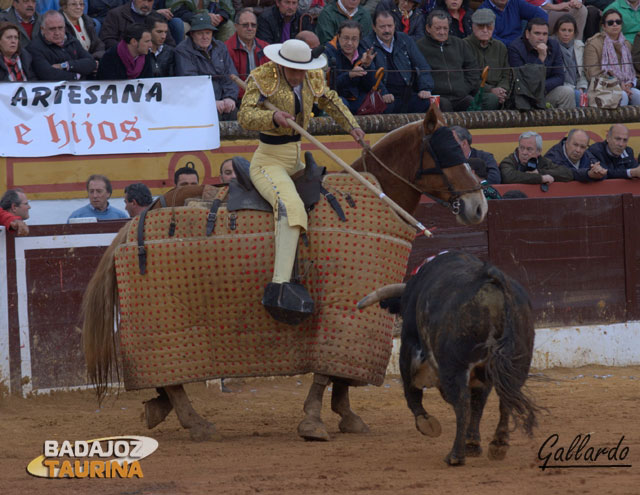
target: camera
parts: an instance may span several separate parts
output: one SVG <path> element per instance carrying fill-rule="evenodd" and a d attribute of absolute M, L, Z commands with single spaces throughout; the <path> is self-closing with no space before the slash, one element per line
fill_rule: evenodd
<path fill-rule="evenodd" d="M 530 159 L 529 159 L 526 165 L 527 171 L 533 171 L 537 170 L 537 158 L 532 158 Z"/>

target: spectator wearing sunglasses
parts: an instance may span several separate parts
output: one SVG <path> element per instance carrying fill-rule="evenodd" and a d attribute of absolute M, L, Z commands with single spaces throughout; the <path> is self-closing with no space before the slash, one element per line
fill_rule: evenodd
<path fill-rule="evenodd" d="M 637 79 L 631 52 L 632 46 L 622 33 L 624 26 L 622 14 L 618 10 L 610 9 L 604 13 L 601 20 L 603 31 L 590 38 L 585 45 L 584 54 L 584 65 L 589 82 L 595 77 L 606 74 L 616 77 L 623 90 L 620 106 L 631 105 L 640 105 L 640 91 L 636 87 Z"/>
<path fill-rule="evenodd" d="M 264 55 L 263 50 L 267 43 L 261 40 L 256 37 L 257 27 L 257 17 L 254 13 L 252 7 L 242 9 L 236 13 L 235 20 L 235 28 L 236 32 L 225 42 L 228 52 L 240 78 L 245 81 L 250 72 L 257 67 L 269 61 Z M 238 97 L 242 98 L 244 90 L 240 89 Z"/>
<path fill-rule="evenodd" d="M 640 31 L 640 0 L 615 0 L 603 11 L 603 16 L 612 10 L 616 10 L 620 16 L 624 21 L 622 24 L 622 32 L 629 43 L 633 43 L 635 35 Z"/>

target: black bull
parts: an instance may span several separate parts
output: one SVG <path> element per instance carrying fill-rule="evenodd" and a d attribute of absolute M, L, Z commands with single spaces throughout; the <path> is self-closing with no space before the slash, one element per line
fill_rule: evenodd
<path fill-rule="evenodd" d="M 537 407 L 521 390 L 528 376 L 533 351 L 534 331 L 531 306 L 527 293 L 520 284 L 494 266 L 471 255 L 459 252 L 447 252 L 425 264 L 407 284 L 401 300 L 386 300 L 391 312 L 401 312 L 403 319 L 400 354 L 400 367 L 407 403 L 414 415 L 417 429 L 427 436 L 439 436 L 441 431 L 438 420 L 427 413 L 422 404 L 423 386 L 437 386 L 443 398 L 453 406 L 456 416 L 456 435 L 453 448 L 444 460 L 451 465 L 464 464 L 466 456 L 479 456 L 481 452 L 479 426 L 486 400 L 494 386 L 499 397 L 500 419 L 489 447 L 488 458 L 496 460 L 504 459 L 508 448 L 510 417 L 530 435 L 536 423 Z"/>

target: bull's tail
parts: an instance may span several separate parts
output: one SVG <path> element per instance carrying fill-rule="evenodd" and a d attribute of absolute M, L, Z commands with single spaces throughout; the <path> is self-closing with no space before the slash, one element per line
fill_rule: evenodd
<path fill-rule="evenodd" d="M 118 304 L 117 284 L 114 258 L 116 250 L 125 241 L 129 228 L 130 222 L 119 231 L 101 259 L 96 270 L 91 279 L 84 295 L 82 305 L 82 315 L 83 319 L 82 332 L 83 345 L 89 378 L 95 386 L 99 402 L 104 398 L 108 386 L 115 372 L 116 381 L 119 381 L 119 372 L 116 359 L 116 338 L 114 330 L 117 316 Z"/>
<path fill-rule="evenodd" d="M 522 389 L 528 375 L 532 354 L 534 329 L 529 299 L 520 287 L 514 287 L 499 269 L 489 265 L 488 274 L 493 284 L 500 288 L 504 294 L 505 324 L 502 336 L 498 339 L 488 343 L 488 359 L 487 368 L 489 376 L 501 401 L 511 413 L 517 428 L 521 424 L 526 433 L 531 436 L 533 432 L 533 428 L 537 426 L 537 414 L 540 410 L 531 397 L 527 396 Z M 524 306 L 522 311 L 515 310 Z"/>

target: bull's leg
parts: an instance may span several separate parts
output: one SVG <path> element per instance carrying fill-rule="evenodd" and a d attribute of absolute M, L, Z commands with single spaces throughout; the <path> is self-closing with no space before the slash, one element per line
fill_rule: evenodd
<path fill-rule="evenodd" d="M 152 429 L 163 421 L 171 411 L 173 407 L 164 388 L 160 387 L 156 389 L 159 395 L 155 398 L 144 402 L 144 409 L 143 420 L 148 428 Z"/>
<path fill-rule="evenodd" d="M 306 440 L 327 441 L 330 439 L 328 432 L 321 418 L 322 402 L 324 392 L 331 379 L 327 375 L 314 374 L 313 382 L 306 398 L 303 409 L 305 416 L 299 424 L 297 429 L 298 435 Z"/>
<path fill-rule="evenodd" d="M 333 378 L 333 387 L 331 401 L 331 409 L 342 417 L 338 427 L 342 433 L 367 433 L 370 431 L 368 426 L 364 423 L 362 419 L 351 410 L 349 398 L 349 388 L 346 382 Z"/>
<path fill-rule="evenodd" d="M 466 443 L 465 452 L 467 456 L 476 457 L 482 455 L 481 440 L 479 427 L 486 402 L 491 390 L 491 385 L 484 384 L 481 386 L 475 386 L 470 389 L 470 405 L 471 409 L 469 423 L 466 434 Z"/>
<path fill-rule="evenodd" d="M 493 439 L 489 445 L 488 458 L 492 460 L 503 460 L 507 453 L 509 446 L 508 439 L 509 441 L 509 420 L 510 412 L 509 408 L 505 406 L 504 401 L 500 398 L 500 419 Z"/>
<path fill-rule="evenodd" d="M 173 385 L 165 387 L 168 397 L 176 411 L 180 423 L 184 428 L 189 429 L 191 439 L 195 441 L 216 440 L 222 439 L 217 432 L 214 425 L 204 419 L 194 410 L 182 385 Z"/>
<path fill-rule="evenodd" d="M 422 403 L 423 395 L 422 384 L 414 384 L 414 374 L 412 371 L 412 359 L 414 359 L 415 350 L 414 346 L 408 344 L 403 341 L 401 345 L 399 362 L 405 397 L 408 406 L 414 415 L 416 428 L 420 432 L 424 435 L 431 437 L 438 437 L 441 433 L 441 426 L 438 420 L 434 416 L 430 416 L 424 408 Z"/>
<path fill-rule="evenodd" d="M 469 420 L 470 398 L 469 388 L 467 384 L 467 377 L 465 372 L 459 372 L 443 373 L 440 369 L 441 385 L 440 389 L 444 399 L 451 404 L 452 404 L 456 415 L 456 435 L 453 447 L 449 454 L 445 457 L 445 462 L 451 465 L 464 465 L 465 461 L 465 438 Z"/>

